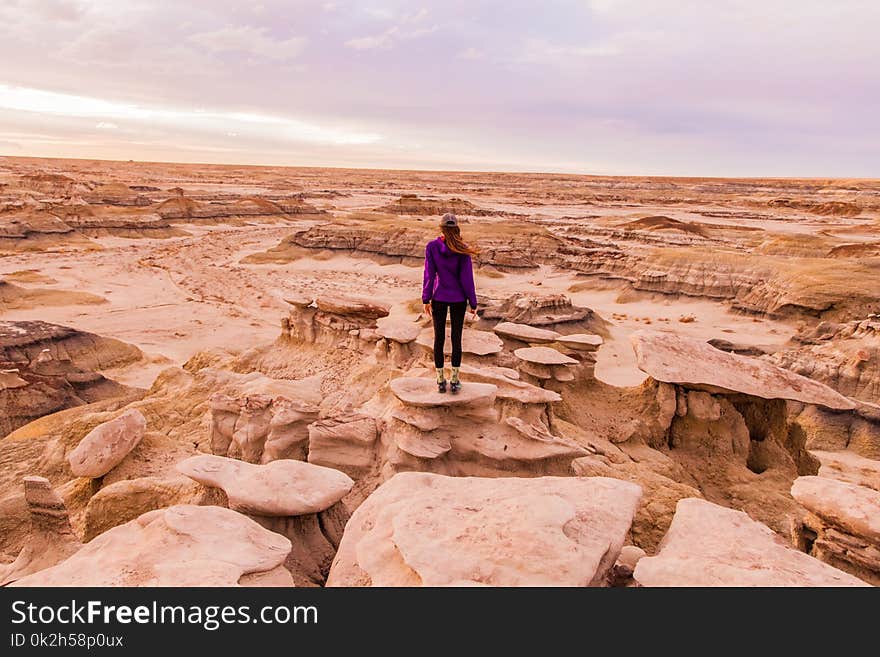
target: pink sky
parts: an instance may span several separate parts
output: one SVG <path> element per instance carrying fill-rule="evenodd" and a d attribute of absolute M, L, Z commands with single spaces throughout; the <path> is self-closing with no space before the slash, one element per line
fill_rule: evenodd
<path fill-rule="evenodd" d="M 880 173 L 880 37 L 880 3 L 873 0 L 716 0 L 594 0 L 533 2 L 461 0 L 402 2 L 163 0 L 3 0 L 0 13 L 0 154 L 233 163 L 489 170 L 517 170 L 625 174 L 879 177 Z"/>

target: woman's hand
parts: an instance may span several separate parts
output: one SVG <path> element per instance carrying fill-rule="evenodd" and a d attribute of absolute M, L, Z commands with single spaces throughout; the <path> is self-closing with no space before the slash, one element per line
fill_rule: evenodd
<path fill-rule="evenodd" d="M 471 308 L 470 311 L 474 320 L 478 319 L 477 310 L 477 308 Z"/>
<path fill-rule="evenodd" d="M 429 303 L 424 303 L 424 312 L 428 317 L 432 317 L 432 309 L 430 301 Z"/>

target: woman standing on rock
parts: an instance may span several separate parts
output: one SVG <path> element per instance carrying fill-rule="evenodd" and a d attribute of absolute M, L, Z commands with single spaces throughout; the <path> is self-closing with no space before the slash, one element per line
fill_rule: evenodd
<path fill-rule="evenodd" d="M 461 364 L 463 324 L 468 303 L 475 319 L 477 306 L 471 255 L 479 254 L 479 250 L 466 244 L 462 239 L 457 220 L 454 214 L 445 214 L 440 221 L 441 235 L 426 244 L 422 298 L 425 313 L 433 318 L 434 336 L 434 362 L 437 373 L 438 390 L 446 393 L 446 381 L 444 375 L 444 352 L 447 308 L 450 312 L 452 351 L 451 357 L 452 373 L 449 387 L 453 394 L 460 390 L 459 369 Z"/>

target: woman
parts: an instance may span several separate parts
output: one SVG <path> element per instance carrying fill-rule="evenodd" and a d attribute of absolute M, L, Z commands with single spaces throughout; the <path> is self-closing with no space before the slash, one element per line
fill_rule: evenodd
<path fill-rule="evenodd" d="M 439 392 L 446 392 L 446 381 L 444 375 L 444 356 L 445 330 L 447 309 L 450 313 L 452 349 L 451 359 L 452 371 L 449 388 L 453 394 L 460 390 L 459 371 L 462 355 L 462 337 L 464 318 L 468 303 L 475 319 L 477 306 L 471 256 L 478 254 L 479 250 L 463 242 L 455 214 L 445 214 L 440 221 L 441 235 L 426 245 L 422 299 L 425 313 L 433 318 L 434 334 L 434 361 Z"/>

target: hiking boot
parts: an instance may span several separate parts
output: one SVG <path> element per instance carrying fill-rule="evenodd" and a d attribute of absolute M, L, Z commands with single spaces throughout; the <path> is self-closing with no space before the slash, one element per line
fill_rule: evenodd
<path fill-rule="evenodd" d="M 452 394 L 454 394 L 458 393 L 461 387 L 461 383 L 458 381 L 454 381 L 450 383 L 450 390 Z"/>
<path fill-rule="evenodd" d="M 439 382 L 438 383 L 438 392 L 443 393 L 447 392 L 446 391 L 446 381 L 444 380 Z"/>

